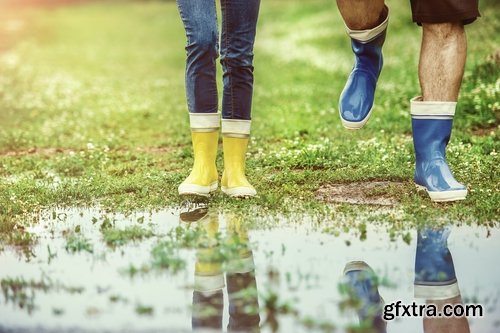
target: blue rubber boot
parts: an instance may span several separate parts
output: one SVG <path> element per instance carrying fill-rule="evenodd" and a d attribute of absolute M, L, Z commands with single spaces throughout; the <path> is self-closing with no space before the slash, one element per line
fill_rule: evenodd
<path fill-rule="evenodd" d="M 348 34 L 351 38 L 352 49 L 355 55 L 355 63 L 340 97 L 339 108 L 340 115 L 343 126 L 348 129 L 354 130 L 362 128 L 368 120 L 372 111 L 377 81 L 383 66 L 383 60 L 382 49 L 385 39 L 389 16 L 387 6 L 384 11 L 386 18 L 380 25 L 372 29 L 360 31 L 350 29 L 346 26 Z"/>
<path fill-rule="evenodd" d="M 438 229 L 425 228 L 418 231 L 417 247 L 416 251 L 415 270 L 414 292 L 416 298 L 423 298 L 429 300 L 442 300 L 451 298 L 460 295 L 452 257 L 447 244 L 447 240 L 450 233 L 450 228 L 449 227 Z"/>
<path fill-rule="evenodd" d="M 361 328 L 371 332 L 381 333 L 385 333 L 387 324 L 383 319 L 383 314 L 384 302 L 378 291 L 378 279 L 375 273 L 368 264 L 362 261 L 354 261 L 346 264 L 344 271 L 344 275 L 347 280 L 346 284 L 349 296 L 353 302 L 357 304 L 356 308 Z"/>
<path fill-rule="evenodd" d="M 443 202 L 461 200 L 465 199 L 467 195 L 467 190 L 465 186 L 456 181 L 447 163 L 445 150 L 450 138 L 452 129 L 454 115 L 456 106 L 456 102 L 446 102 L 422 101 L 422 97 L 415 97 L 411 102 L 413 140 L 416 157 L 416 166 L 414 179 L 418 189 L 425 190 L 429 195 L 432 201 L 439 202 Z"/>

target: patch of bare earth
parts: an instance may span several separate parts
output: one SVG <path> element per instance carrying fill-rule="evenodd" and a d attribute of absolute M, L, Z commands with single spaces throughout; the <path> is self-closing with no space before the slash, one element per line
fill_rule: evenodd
<path fill-rule="evenodd" d="M 472 131 L 473 135 L 478 136 L 484 136 L 493 135 L 496 131 L 500 130 L 500 124 L 495 123 L 488 127 L 481 128 L 477 128 Z"/>
<path fill-rule="evenodd" d="M 344 203 L 364 205 L 395 206 L 399 201 L 394 193 L 400 192 L 393 189 L 395 189 L 404 187 L 404 183 L 391 181 L 370 181 L 368 182 L 360 182 L 337 184 L 327 184 L 321 187 L 316 191 L 315 196 L 318 200 L 331 203 Z"/>

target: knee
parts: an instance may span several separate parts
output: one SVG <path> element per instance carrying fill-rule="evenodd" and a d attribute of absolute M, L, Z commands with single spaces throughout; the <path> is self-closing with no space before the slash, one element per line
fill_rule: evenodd
<path fill-rule="evenodd" d="M 218 54 L 218 42 L 217 31 L 209 30 L 203 30 L 195 31 L 188 35 L 188 45 L 185 47 L 189 55 L 198 56 L 203 55 L 207 55 L 212 58 L 216 58 Z"/>
<path fill-rule="evenodd" d="M 226 68 L 252 68 L 254 55 L 253 50 L 253 40 L 245 36 L 234 36 L 229 43 L 225 43 L 221 49 L 221 64 Z"/>
<path fill-rule="evenodd" d="M 239 52 L 228 55 L 223 55 L 221 58 L 221 62 L 222 66 L 226 69 L 232 68 L 237 69 L 249 68 L 249 69 L 253 70 L 253 52 Z"/>
<path fill-rule="evenodd" d="M 460 22 L 455 22 L 451 23 L 422 23 L 424 34 L 432 38 L 438 39 L 444 42 L 450 42 L 459 39 L 464 33 L 464 25 Z"/>

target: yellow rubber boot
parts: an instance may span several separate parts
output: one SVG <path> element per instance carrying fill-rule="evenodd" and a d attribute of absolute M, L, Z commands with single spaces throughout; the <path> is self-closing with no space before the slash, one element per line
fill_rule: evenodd
<path fill-rule="evenodd" d="M 218 146 L 219 128 L 218 122 L 220 118 L 218 114 L 191 114 L 191 119 L 192 141 L 194 156 L 194 161 L 192 170 L 189 176 L 179 185 L 178 189 L 179 195 L 188 195 L 209 196 L 209 194 L 217 189 L 218 185 L 218 175 L 216 167 L 216 159 Z"/>
<path fill-rule="evenodd" d="M 219 226 L 218 214 L 215 212 L 209 212 L 206 218 L 204 218 L 198 221 L 199 227 L 203 229 L 204 233 L 198 242 L 196 253 L 197 260 L 195 266 L 195 290 L 203 292 L 211 292 L 222 289 L 225 286 L 222 267 L 222 257 L 218 254 L 220 253 L 218 240 Z"/>
<path fill-rule="evenodd" d="M 197 240 L 196 249 L 196 257 L 194 283 L 194 290 L 204 293 L 211 293 L 221 289 L 225 286 L 222 267 L 222 258 L 219 254 L 219 223 L 218 212 L 210 211 L 206 206 L 189 211 L 180 214 L 180 221 L 184 224 L 195 225 L 202 232 Z"/>
<path fill-rule="evenodd" d="M 246 229 L 242 224 L 242 217 L 232 214 L 225 214 L 224 217 L 226 221 L 227 229 L 226 247 L 234 249 L 235 252 L 231 252 L 227 263 L 226 264 L 226 269 L 228 273 L 247 273 L 253 271 L 255 268 L 252 251 L 249 245 L 249 237 Z"/>
<path fill-rule="evenodd" d="M 245 175 L 245 167 L 246 155 L 249 138 L 223 136 L 224 167 L 224 171 L 222 177 L 221 188 L 224 193 L 232 197 L 251 197 L 256 195 L 256 191 L 252 185 L 250 184 Z"/>

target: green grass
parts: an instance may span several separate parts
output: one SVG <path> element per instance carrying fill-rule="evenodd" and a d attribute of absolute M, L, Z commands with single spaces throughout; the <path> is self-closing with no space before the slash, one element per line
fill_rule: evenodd
<path fill-rule="evenodd" d="M 84 251 L 89 253 L 93 253 L 93 246 L 88 239 L 85 238 L 79 235 L 73 234 L 66 236 L 66 245 L 65 247 L 68 252 L 72 252 L 72 253 Z"/>
<path fill-rule="evenodd" d="M 262 2 L 255 52 L 255 84 L 252 137 L 247 174 L 259 192 L 259 197 L 245 201 L 228 199 L 219 193 L 210 199 L 210 205 L 223 209 L 256 210 L 256 215 L 313 213 L 328 219 L 366 217 L 395 223 L 444 220 L 484 223 L 498 220 L 500 203 L 499 180 L 499 124 L 500 68 L 498 31 L 500 27 L 499 6 L 492 1 L 482 2 L 482 18 L 468 28 L 469 54 L 454 131 L 448 152 L 449 160 L 456 177 L 469 186 L 470 194 L 466 201 L 454 204 L 434 204 L 414 190 L 412 180 L 414 158 L 410 132 L 409 99 L 419 93 L 416 73 L 421 30 L 411 22 L 408 2 L 388 1 L 392 13 L 389 32 L 384 51 L 386 59 L 377 93 L 377 102 L 372 119 L 363 131 L 349 132 L 341 127 L 337 110 L 337 101 L 352 63 L 352 56 L 342 23 L 333 1 L 274 1 Z M 55 205 L 99 205 L 119 212 L 183 204 L 175 189 L 188 173 L 192 160 L 184 87 L 184 32 L 174 2 L 149 2 L 97 3 L 48 9 L 40 8 L 3 12 L 3 16 L 25 20 L 24 28 L 9 48 L 0 52 L 0 236 L 5 239 L 15 224 L 41 209 Z M 395 180 L 404 182 L 404 189 L 395 191 L 402 205 L 393 211 L 380 213 L 376 208 L 344 205 L 330 206 L 314 200 L 314 191 L 324 183 L 362 181 L 368 180 Z M 217 164 L 222 172 L 222 155 Z"/>
<path fill-rule="evenodd" d="M 35 300 L 37 293 L 41 292 L 46 293 L 50 291 L 54 291 L 65 292 L 70 294 L 81 293 L 84 291 L 84 287 L 74 286 L 68 286 L 58 281 L 53 281 L 45 276 L 38 280 L 27 280 L 22 277 L 5 277 L 0 280 L 0 288 L 4 296 L 7 303 L 11 303 L 17 307 L 26 311 L 30 314 L 36 309 Z M 56 312 L 57 308 L 52 311 Z"/>
<path fill-rule="evenodd" d="M 124 229 L 108 228 L 103 230 L 103 238 L 106 243 L 110 246 L 118 246 L 126 244 L 131 241 L 136 241 L 151 237 L 155 234 L 150 230 L 145 229 L 139 226 L 132 226 Z"/>

